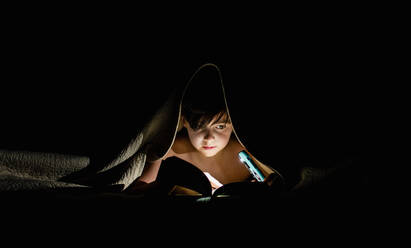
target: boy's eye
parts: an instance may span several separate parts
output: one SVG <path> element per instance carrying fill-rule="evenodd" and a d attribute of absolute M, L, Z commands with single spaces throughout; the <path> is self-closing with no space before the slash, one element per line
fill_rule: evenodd
<path fill-rule="evenodd" d="M 217 124 L 216 129 L 220 129 L 221 130 L 227 127 L 225 126 L 227 125 L 222 124 L 220 125 L 218 125 Z"/>

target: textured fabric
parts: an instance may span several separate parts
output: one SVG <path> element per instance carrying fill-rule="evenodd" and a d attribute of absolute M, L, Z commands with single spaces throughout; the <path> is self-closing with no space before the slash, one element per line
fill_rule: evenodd
<path fill-rule="evenodd" d="M 215 69 L 219 76 L 218 84 L 221 86 L 227 110 L 233 123 L 234 134 L 240 143 L 248 149 L 266 170 L 277 173 L 291 188 L 296 185 L 300 188 L 320 181 L 334 170 L 332 161 L 324 170 L 311 169 L 316 166 L 315 161 L 297 164 L 295 161 L 287 160 L 288 157 L 301 158 L 301 151 L 311 155 L 314 149 L 307 149 L 314 147 L 310 140 L 311 136 L 305 136 L 301 138 L 297 136 L 308 130 L 303 130 L 284 128 L 289 121 L 279 125 L 283 119 L 278 119 L 278 106 L 270 102 L 270 96 L 279 93 L 268 90 L 260 94 L 266 98 L 262 100 L 251 94 L 256 92 L 230 82 L 227 88 L 223 83 L 220 68 L 213 64 L 204 64 L 197 70 L 186 84 L 176 84 L 175 90 L 170 93 L 168 98 L 143 126 L 123 149 L 107 163 L 97 165 L 87 157 L 81 157 L 68 154 L 38 153 L 40 152 L 0 150 L 0 189 L 4 191 L 23 189 L 66 187 L 103 187 L 117 184 L 122 191 L 141 175 L 146 161 L 156 160 L 162 158 L 170 148 L 181 125 L 180 121 L 181 113 L 181 104 L 186 90 L 195 75 L 200 72 L 203 68 L 210 67 Z M 347 165 L 351 166 L 351 160 L 344 161 L 344 156 L 339 161 L 339 168 L 343 168 Z M 299 125 L 304 126 L 303 120 Z M 332 146 L 327 143 L 323 146 Z M 259 127 L 263 125 L 264 129 Z"/>
<path fill-rule="evenodd" d="M 36 152 L 24 151 L 0 150 L 0 190 L 4 191 L 25 190 L 42 189 L 62 187 L 76 187 L 81 186 L 73 183 L 63 182 L 58 181 L 60 178 L 87 167 L 89 163 L 89 157 L 76 156 L 68 154 L 63 154 Z"/>

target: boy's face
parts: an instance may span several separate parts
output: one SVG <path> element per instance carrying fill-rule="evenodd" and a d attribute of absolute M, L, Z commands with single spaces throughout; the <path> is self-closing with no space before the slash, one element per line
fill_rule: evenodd
<path fill-rule="evenodd" d="M 207 157 L 211 157 L 215 155 L 220 151 L 225 148 L 229 141 L 232 131 L 232 124 L 226 121 L 227 115 L 226 117 L 221 118 L 218 122 L 214 123 L 214 119 L 208 124 L 204 127 L 197 130 L 193 130 L 190 126 L 188 122 L 184 119 L 184 127 L 186 127 L 189 138 L 192 145 L 203 155 Z"/>

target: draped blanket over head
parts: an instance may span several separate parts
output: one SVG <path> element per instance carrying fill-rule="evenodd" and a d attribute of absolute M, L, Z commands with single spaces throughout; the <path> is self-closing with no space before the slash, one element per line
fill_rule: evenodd
<path fill-rule="evenodd" d="M 275 172 L 283 178 L 284 174 L 281 167 L 268 160 L 272 154 L 263 157 L 259 156 L 264 149 L 258 150 L 254 148 L 267 143 L 247 143 L 247 139 L 251 140 L 252 130 L 241 124 L 244 119 L 250 119 L 250 113 L 242 113 L 239 105 L 234 105 L 235 97 L 230 98 L 230 94 L 244 94 L 240 91 L 234 92 L 223 84 L 222 75 L 219 67 L 209 63 L 201 66 L 192 76 L 187 84 L 177 84 L 175 89 L 155 113 L 121 151 L 108 162 L 103 164 L 96 164 L 89 157 L 66 154 L 43 153 L 26 151 L 18 151 L 0 150 L 0 187 L 2 191 L 49 189 L 63 188 L 68 187 L 89 188 L 115 186 L 121 191 L 125 189 L 141 175 L 146 161 L 150 161 L 162 158 L 171 147 L 178 131 L 181 127 L 181 106 L 185 91 L 196 77 L 200 75 L 204 68 L 213 69 L 218 76 L 218 83 L 221 88 L 228 113 L 233 123 L 233 133 L 239 142 L 251 152 L 265 170 L 269 172 Z M 271 113 L 269 109 L 264 109 L 266 113 Z M 268 116 L 269 120 L 274 116 Z"/>

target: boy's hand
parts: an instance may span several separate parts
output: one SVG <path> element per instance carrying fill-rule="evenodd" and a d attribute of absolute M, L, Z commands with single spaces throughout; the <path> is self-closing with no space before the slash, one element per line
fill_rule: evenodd
<path fill-rule="evenodd" d="M 270 174 L 266 177 L 262 183 L 264 183 L 268 185 L 269 186 L 271 186 L 273 182 L 276 177 L 275 173 L 272 173 Z M 254 178 L 249 181 L 253 182 L 259 182 Z"/>
<path fill-rule="evenodd" d="M 269 174 L 264 180 L 263 183 L 267 184 L 270 188 L 272 186 L 274 182 L 277 178 L 277 175 L 274 173 Z"/>
<path fill-rule="evenodd" d="M 129 193 L 137 194 L 146 193 L 152 190 L 154 190 L 158 188 L 158 184 L 157 181 L 156 181 L 149 183 L 144 182 L 144 181 L 137 180 L 131 184 L 128 188 L 124 190 L 124 192 Z"/>

